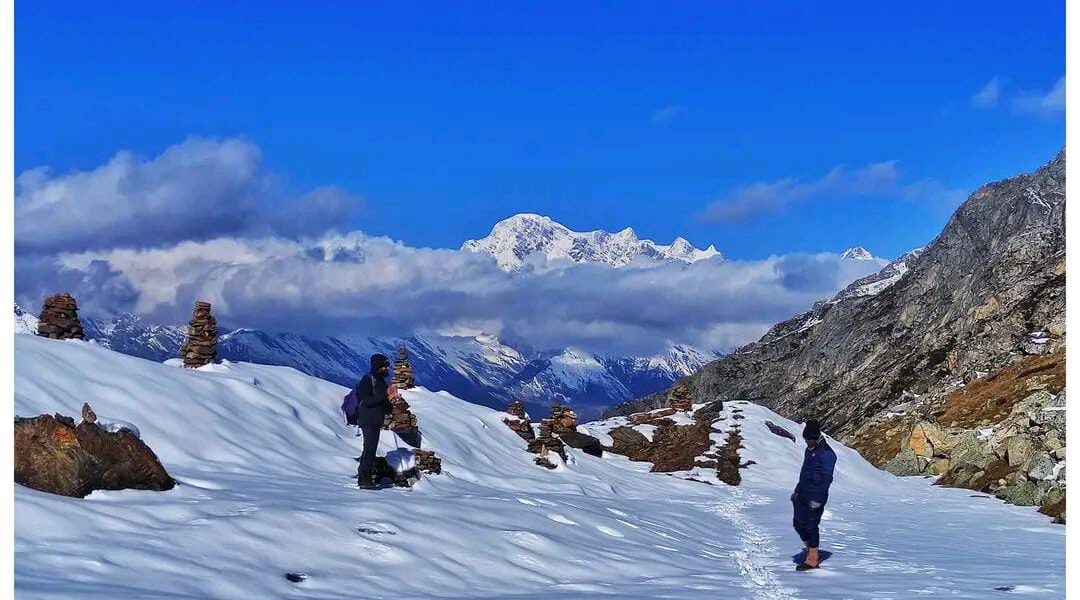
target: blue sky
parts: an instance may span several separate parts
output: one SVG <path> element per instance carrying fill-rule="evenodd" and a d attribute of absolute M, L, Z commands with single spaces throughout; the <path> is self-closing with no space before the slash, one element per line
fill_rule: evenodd
<path fill-rule="evenodd" d="M 642 236 L 665 241 L 682 234 L 700 247 L 712 243 L 731 258 L 754 258 L 795 251 L 836 251 L 859 243 L 886 257 L 925 243 L 942 228 L 959 192 L 1043 164 L 1064 144 L 1063 114 L 1036 105 L 1064 74 L 1064 2 L 816 3 L 793 7 L 780 3 L 687 3 L 680 5 L 636 3 L 320 3 L 120 2 L 108 6 L 37 0 L 16 6 L 16 171 L 44 165 L 59 173 L 97 167 L 122 148 L 150 157 L 190 136 L 245 137 L 261 148 L 264 166 L 297 191 L 330 183 L 364 198 L 364 207 L 351 213 L 349 226 L 418 246 L 457 247 L 463 239 L 482 236 L 500 218 L 522 211 L 543 213 L 575 229 L 634 227 Z M 700 218 L 706 207 L 758 182 L 817 181 L 840 164 L 851 170 L 893 160 L 899 184 L 868 193 L 829 187 L 735 223 Z M 915 182 L 933 184 L 923 199 L 902 189 Z M 998 93 L 973 100 L 996 77 Z"/>

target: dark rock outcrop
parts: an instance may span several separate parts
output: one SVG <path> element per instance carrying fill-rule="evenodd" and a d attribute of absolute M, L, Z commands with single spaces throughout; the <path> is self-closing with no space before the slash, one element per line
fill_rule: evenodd
<path fill-rule="evenodd" d="M 180 350 L 180 356 L 183 360 L 184 366 L 190 368 L 197 368 L 215 362 L 217 358 L 217 341 L 218 331 L 216 319 L 211 313 L 211 304 L 207 302 L 196 301 L 192 318 L 189 324 L 185 341 Z"/>
<path fill-rule="evenodd" d="M 769 430 L 776 435 L 790 439 L 793 442 L 797 442 L 795 435 L 779 425 L 767 419 L 764 423 Z"/>
<path fill-rule="evenodd" d="M 42 491 L 73 497 L 84 497 L 94 490 L 142 489 L 161 491 L 171 489 L 175 484 L 151 449 L 131 432 L 124 430 L 114 432 L 106 431 L 91 421 L 84 421 L 76 426 L 73 419 L 59 415 L 43 415 L 33 418 L 16 418 L 14 427 L 15 455 L 14 473 L 15 482 Z M 83 412 L 94 413 L 86 405 Z"/>
<path fill-rule="evenodd" d="M 601 442 L 595 437 L 575 431 L 561 433 L 559 437 L 567 446 L 581 450 L 587 454 L 598 457 L 602 456 L 604 448 Z"/>
<path fill-rule="evenodd" d="M 37 335 L 54 339 L 84 339 L 84 330 L 78 316 L 78 309 L 76 301 L 68 292 L 51 296 L 44 301 L 37 327 Z"/>

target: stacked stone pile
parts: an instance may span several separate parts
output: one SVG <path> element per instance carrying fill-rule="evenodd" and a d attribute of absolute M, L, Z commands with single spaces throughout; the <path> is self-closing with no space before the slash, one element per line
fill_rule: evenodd
<path fill-rule="evenodd" d="M 535 433 L 530 422 L 529 417 L 522 402 L 518 401 L 511 402 L 506 411 L 510 418 L 504 418 L 503 422 L 520 437 L 526 441 L 532 441 L 535 437 Z"/>
<path fill-rule="evenodd" d="M 392 379 L 392 384 L 400 390 L 410 389 L 416 386 L 415 377 L 410 365 L 407 351 L 405 347 L 400 346 L 394 362 L 394 373 Z"/>
<path fill-rule="evenodd" d="M 676 411 L 682 412 L 691 410 L 693 402 L 692 398 L 692 394 L 689 388 L 682 384 L 674 386 L 669 394 L 670 407 Z"/>
<path fill-rule="evenodd" d="M 215 362 L 217 355 L 217 336 L 218 332 L 216 319 L 211 314 L 211 304 L 207 302 L 197 301 L 194 308 L 193 316 L 189 324 L 186 340 L 179 351 L 185 367 L 190 368 L 197 368 Z"/>
<path fill-rule="evenodd" d="M 54 339 L 83 339 L 85 334 L 77 313 L 78 309 L 76 301 L 68 292 L 46 298 L 39 316 L 37 335 Z"/>
<path fill-rule="evenodd" d="M 389 429 L 397 432 L 417 428 L 418 423 L 417 418 L 411 411 L 407 402 L 400 394 L 390 398 L 392 411 L 390 415 Z"/>
<path fill-rule="evenodd" d="M 431 474 L 441 474 L 441 459 L 437 457 L 433 451 L 420 449 L 415 449 L 414 453 L 416 468 L 420 471 Z"/>

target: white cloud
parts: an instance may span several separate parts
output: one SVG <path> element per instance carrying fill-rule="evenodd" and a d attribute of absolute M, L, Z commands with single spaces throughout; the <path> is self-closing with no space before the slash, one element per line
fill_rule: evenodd
<path fill-rule="evenodd" d="M 543 274 L 509 275 L 487 255 L 449 250 L 413 248 L 388 239 L 353 233 L 304 242 L 275 237 L 251 239 L 223 238 L 154 249 L 123 249 L 68 254 L 26 265 L 16 272 L 17 300 L 30 306 L 39 304 L 60 272 L 70 281 L 86 281 L 74 290 L 82 304 L 109 312 L 132 311 L 158 322 L 177 323 L 185 320 L 195 299 L 211 300 L 222 324 L 307 333 L 406 334 L 417 331 L 483 330 L 542 348 L 576 347 L 623 354 L 661 351 L 668 341 L 727 349 L 754 340 L 772 324 L 807 308 L 816 300 L 829 296 L 849 282 L 881 267 L 877 264 L 841 260 L 834 254 L 782 256 L 756 261 L 703 260 L 691 265 L 673 263 L 647 268 L 615 268 L 593 264 L 573 264 Z"/>
<path fill-rule="evenodd" d="M 749 221 L 779 212 L 794 203 L 823 199 L 838 199 L 860 197 L 896 197 L 958 204 L 964 193 L 928 179 L 904 184 L 896 161 L 886 161 L 867 165 L 852 171 L 843 166 L 835 167 L 818 180 L 802 181 L 791 178 L 751 183 L 736 188 L 722 198 L 709 204 L 697 217 L 704 223 L 737 223 Z"/>
<path fill-rule="evenodd" d="M 1018 112 L 1047 118 L 1065 114 L 1065 77 L 1063 76 L 1047 91 L 1020 91 L 1013 100 L 1013 107 Z"/>
<path fill-rule="evenodd" d="M 264 235 L 271 232 L 291 236 L 318 234 L 343 220 L 348 211 L 360 207 L 360 200 L 334 187 L 319 188 L 297 197 L 283 193 L 274 183 L 274 177 L 261 169 L 261 150 L 251 142 L 236 138 L 224 140 L 193 138 L 169 148 L 151 160 L 123 151 L 93 170 L 54 175 L 48 168 L 35 168 L 18 175 L 15 205 L 16 248 L 21 252 L 50 252 L 123 246 L 142 247 L 166 245 L 193 239 L 208 239 L 224 235 Z"/>
<path fill-rule="evenodd" d="M 653 113 L 650 120 L 652 124 L 657 124 L 671 121 L 684 115 L 688 112 L 685 106 L 678 104 L 670 104 L 658 110 Z"/>
<path fill-rule="evenodd" d="M 1002 85 L 1001 79 L 996 75 L 971 97 L 971 105 L 976 108 L 993 108 L 998 106 L 1001 97 Z"/>
<path fill-rule="evenodd" d="M 388 238 L 328 231 L 354 199 L 335 188 L 320 188 L 299 196 L 282 194 L 260 168 L 259 149 L 247 141 L 191 139 L 149 160 L 123 152 L 94 170 L 54 176 L 43 168 L 21 174 L 17 202 L 16 300 L 31 308 L 56 291 L 72 291 L 84 315 L 96 318 L 131 311 L 157 323 L 184 323 L 196 298 L 212 301 L 222 325 L 316 334 L 406 335 L 414 332 L 485 331 L 540 348 L 578 347 L 622 355 L 662 351 L 670 342 L 726 349 L 754 340 L 772 324 L 808 307 L 879 266 L 861 261 L 841 261 L 836 254 L 782 256 L 756 261 L 703 260 L 690 265 L 681 262 L 630 268 L 570 263 L 541 272 L 513 275 L 502 271 L 492 257 L 479 253 L 409 247 Z M 793 201 L 840 189 L 863 192 L 896 185 L 895 163 L 880 163 L 852 171 L 836 168 L 818 182 L 761 184 L 762 195 Z"/>

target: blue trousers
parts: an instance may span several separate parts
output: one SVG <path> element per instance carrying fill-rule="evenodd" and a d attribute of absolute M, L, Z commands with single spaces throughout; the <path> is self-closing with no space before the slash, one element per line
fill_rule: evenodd
<path fill-rule="evenodd" d="M 802 541 L 806 543 L 810 548 L 818 548 L 820 541 L 819 530 L 819 526 L 824 510 L 824 504 L 815 510 L 810 508 L 809 504 L 809 500 L 801 496 L 797 496 L 793 502 L 794 511 L 793 522 L 793 526 Z"/>

